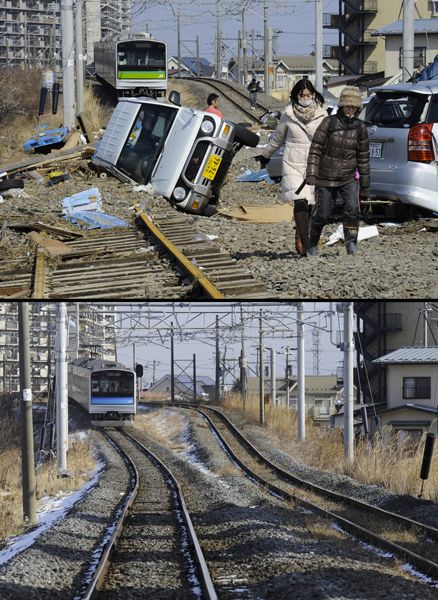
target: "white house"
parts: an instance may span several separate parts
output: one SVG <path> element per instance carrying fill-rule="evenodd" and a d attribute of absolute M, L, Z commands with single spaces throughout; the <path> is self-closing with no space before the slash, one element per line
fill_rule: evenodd
<path fill-rule="evenodd" d="M 428 19 L 414 19 L 414 69 L 425 66 L 434 60 L 436 54 L 438 54 L 438 18 L 432 18 Z M 378 29 L 371 33 L 372 36 L 379 36 L 385 38 L 385 77 L 391 77 L 398 73 L 401 74 L 403 50 L 403 21 L 399 20 Z"/>
<path fill-rule="evenodd" d="M 419 437 L 426 432 L 438 433 L 437 426 L 438 406 L 438 346 L 433 347 L 404 347 L 396 350 L 373 361 L 373 362 L 386 368 L 387 402 L 386 408 L 377 411 L 382 425 L 390 425 L 399 433 L 401 438 L 406 436 Z"/>

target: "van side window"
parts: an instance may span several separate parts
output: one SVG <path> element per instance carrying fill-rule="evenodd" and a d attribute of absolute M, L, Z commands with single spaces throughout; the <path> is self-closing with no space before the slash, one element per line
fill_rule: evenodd
<path fill-rule="evenodd" d="M 438 94 L 434 94 L 432 97 L 429 112 L 427 118 L 427 122 L 430 123 L 438 123 Z"/>
<path fill-rule="evenodd" d="M 428 98 L 427 95 L 419 94 L 392 95 L 392 94 L 383 93 L 378 95 L 376 101 L 372 106 L 367 114 L 367 119 L 370 123 L 381 127 L 398 128 L 402 128 L 416 124 L 420 118 L 426 102 Z"/>

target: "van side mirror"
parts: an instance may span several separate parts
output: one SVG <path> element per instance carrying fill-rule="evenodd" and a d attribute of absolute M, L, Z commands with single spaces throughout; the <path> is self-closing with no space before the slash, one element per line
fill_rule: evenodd
<path fill-rule="evenodd" d="M 169 99 L 170 102 L 178 106 L 181 106 L 181 98 L 180 93 L 174 90 L 170 92 Z"/>

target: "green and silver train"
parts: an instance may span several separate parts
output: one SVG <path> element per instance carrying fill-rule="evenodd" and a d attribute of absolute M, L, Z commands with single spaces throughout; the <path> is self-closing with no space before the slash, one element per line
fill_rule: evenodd
<path fill-rule="evenodd" d="M 130 39 L 122 39 L 111 41 L 104 41 L 96 43 L 94 47 L 95 71 L 96 78 L 100 81 L 109 85 L 116 90 L 118 97 L 133 96 L 148 96 L 156 98 L 165 96 L 167 88 L 167 48 L 165 43 L 151 39 L 150 37 L 143 36 Z"/>

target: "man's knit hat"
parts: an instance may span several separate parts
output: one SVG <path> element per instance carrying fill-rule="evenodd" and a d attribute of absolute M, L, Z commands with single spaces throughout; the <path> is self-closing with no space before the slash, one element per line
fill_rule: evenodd
<path fill-rule="evenodd" d="M 359 88 L 354 86 L 346 86 L 342 91 L 339 100 L 338 105 L 339 107 L 346 106 L 353 106 L 359 108 L 362 106 L 362 100 L 361 93 Z"/>

